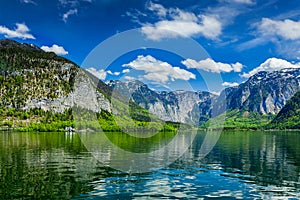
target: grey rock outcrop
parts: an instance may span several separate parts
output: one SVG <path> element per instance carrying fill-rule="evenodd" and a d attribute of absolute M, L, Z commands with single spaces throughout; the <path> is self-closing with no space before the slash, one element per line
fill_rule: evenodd
<path fill-rule="evenodd" d="M 75 106 L 79 106 L 79 107 L 87 109 L 94 112 L 101 112 L 102 109 L 106 111 L 111 112 L 111 108 L 110 103 L 105 97 L 105 96 L 96 89 L 97 87 L 89 78 L 83 70 L 79 69 L 76 75 L 73 89 L 70 93 L 65 96 L 60 96 L 55 99 L 49 99 L 45 97 L 38 99 L 29 99 L 26 104 L 23 108 L 23 110 L 38 108 L 47 111 L 58 112 L 62 112 Z"/>
<path fill-rule="evenodd" d="M 190 91 L 181 91 L 165 92 L 167 91 L 157 92 L 152 90 L 145 84 L 139 81 L 131 81 L 127 82 L 115 81 L 108 81 L 106 83 L 117 91 L 133 101 L 140 106 L 148 110 L 153 114 L 157 116 L 161 119 L 165 121 L 179 122 L 193 124 L 197 124 L 207 120 L 210 115 L 211 107 L 212 102 L 217 96 L 207 92 L 198 91 L 194 92 Z"/>
<path fill-rule="evenodd" d="M 231 88 L 227 88 L 222 92 L 226 94 L 227 102 L 227 110 L 237 109 L 252 112 L 257 112 L 261 114 L 277 114 L 283 107 L 286 103 L 300 88 L 300 69 L 283 69 L 283 70 L 271 72 L 264 72 L 266 71 L 259 72 L 251 77 L 244 83 L 241 84 L 237 87 Z"/>

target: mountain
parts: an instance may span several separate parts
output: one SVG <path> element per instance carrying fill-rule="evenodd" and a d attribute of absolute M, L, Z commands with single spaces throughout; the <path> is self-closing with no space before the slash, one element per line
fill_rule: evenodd
<path fill-rule="evenodd" d="M 26 127 L 30 126 L 39 127 L 44 127 L 38 130 L 52 130 L 52 127 L 59 128 L 73 125 L 72 107 L 76 106 L 99 113 L 103 111 L 111 112 L 110 103 L 107 97 L 95 83 L 91 80 L 90 75 L 74 63 L 53 53 L 47 53 L 33 45 L 27 44 L 22 44 L 15 41 L 5 39 L 0 41 L 0 87 L 1 91 L 0 96 L 0 115 L 1 121 L 0 126 L 5 127 Z M 92 101 L 87 101 L 86 97 L 94 97 Z"/>
<path fill-rule="evenodd" d="M 270 72 L 261 71 L 252 76 L 245 82 L 236 87 L 227 88 L 221 92 L 221 95 L 226 95 L 226 118 L 224 126 L 225 129 L 253 129 L 262 128 L 268 125 L 269 123 L 280 111 L 291 97 L 300 89 L 300 69 L 296 69 L 283 69 L 278 71 Z M 217 100 L 220 104 L 222 101 Z"/>
<path fill-rule="evenodd" d="M 246 82 L 239 85 L 238 87 L 228 88 L 223 91 L 226 95 L 227 101 L 227 109 L 232 110 L 237 109 L 244 112 L 256 112 L 263 115 L 266 114 L 277 114 L 283 107 L 286 103 L 300 88 L 300 69 L 284 69 L 279 71 L 269 72 L 262 71 L 250 77 Z"/>
<path fill-rule="evenodd" d="M 67 109 L 71 108 L 75 104 L 80 104 L 82 96 L 87 96 L 88 89 L 95 91 L 100 104 L 99 105 L 87 103 L 83 105 L 91 110 L 101 112 L 102 109 L 108 111 L 110 110 L 108 101 L 102 93 L 98 92 L 86 73 L 74 63 L 64 58 L 57 56 L 53 53 L 46 53 L 37 47 L 25 44 L 21 44 L 10 40 L 0 40 L 0 76 L 1 98 L 0 107 L 13 108 L 21 110 L 40 109 L 45 111 L 62 112 Z"/>
<path fill-rule="evenodd" d="M 107 81 L 106 84 L 136 103 L 138 105 L 146 109 L 151 113 L 154 114 L 164 121 L 168 121 L 185 123 L 190 124 L 198 124 L 207 121 L 211 114 L 212 101 L 217 98 L 217 96 L 208 92 L 198 91 L 194 92 L 190 91 L 175 91 L 171 92 L 161 91 L 156 91 L 152 90 L 145 84 L 139 81 L 129 81 L 125 82 L 119 81 Z"/>
<path fill-rule="evenodd" d="M 212 105 L 222 105 L 224 96 L 226 96 L 226 116 L 225 127 L 236 128 L 234 127 L 251 128 L 256 128 L 268 124 L 279 111 L 283 108 L 286 103 L 300 88 L 300 69 L 284 69 L 279 71 L 269 72 L 262 71 L 252 76 L 245 82 L 236 87 L 226 88 L 219 97 L 208 92 L 196 91 L 198 92 L 182 91 L 176 91 L 172 92 L 158 91 L 151 90 L 147 85 L 139 81 L 130 81 L 126 82 L 116 81 L 107 81 L 106 84 L 126 96 L 137 104 L 146 109 L 151 113 L 156 115 L 161 119 L 168 121 L 172 121 L 196 124 L 200 124 L 206 121 L 211 117 L 212 110 Z"/>
<path fill-rule="evenodd" d="M 59 130 L 64 130 L 65 127 L 74 126 L 76 121 L 79 128 L 83 128 L 88 125 L 88 127 L 98 127 L 100 122 L 102 129 L 115 131 L 125 127 L 131 131 L 133 127 L 137 131 L 141 131 L 145 126 L 149 126 L 153 130 L 157 130 L 154 128 L 161 128 L 174 129 L 167 124 L 160 126 L 162 123 L 157 117 L 152 115 L 146 110 L 129 101 L 130 113 L 126 112 L 124 109 L 128 103 L 124 99 L 121 95 L 116 95 L 116 98 L 111 97 L 113 89 L 94 76 L 67 59 L 60 57 L 53 53 L 47 53 L 33 45 L 23 44 L 10 40 L 0 40 L 0 127 L 13 127 L 22 130 L 54 131 Z M 149 118 L 154 119 L 150 123 Z M 141 129 L 135 128 L 137 125 Z M 114 107 L 111 106 L 114 101 Z"/>
<path fill-rule="evenodd" d="M 275 128 L 286 129 L 284 128 L 293 129 L 299 129 L 300 127 L 300 91 L 298 91 L 286 104 L 272 121 L 269 126 L 269 128 Z"/>
<path fill-rule="evenodd" d="M 300 88 L 300 69 L 285 69 L 273 72 L 259 72 L 251 77 L 245 82 L 236 87 L 227 88 L 218 96 L 204 91 L 156 91 L 151 89 L 145 84 L 139 81 L 124 82 L 120 81 L 109 81 L 105 83 L 67 59 L 58 56 L 53 53 L 47 53 L 33 45 L 20 43 L 6 39 L 0 41 L 0 126 L 26 127 L 32 125 L 41 124 L 45 125 L 53 124 L 58 127 L 73 126 L 74 119 L 71 112 L 78 108 L 96 113 L 105 130 L 120 130 L 120 125 L 129 129 L 138 124 L 142 128 L 152 123 L 152 129 L 162 121 L 179 122 L 189 124 L 201 124 L 217 114 L 216 110 L 212 111 L 212 105 L 222 107 L 224 102 L 222 98 L 226 95 L 226 105 L 227 109 L 225 127 L 234 128 L 238 127 L 255 128 L 267 124 L 284 107 L 287 102 Z M 88 116 L 85 112 L 76 117 L 82 118 Z"/>
<path fill-rule="evenodd" d="M 33 44 L 21 43 L 11 40 L 7 39 L 4 39 L 0 40 L 0 48 L 16 48 L 26 50 L 41 52 L 43 52 L 43 50 Z M 53 53 L 48 53 L 51 54 L 55 54 Z"/>

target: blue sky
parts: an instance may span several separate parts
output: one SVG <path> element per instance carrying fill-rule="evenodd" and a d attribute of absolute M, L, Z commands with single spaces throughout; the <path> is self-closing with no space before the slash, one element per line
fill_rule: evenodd
<path fill-rule="evenodd" d="M 7 0 L 1 2 L 0 15 L 0 38 L 8 38 L 23 42 L 35 44 L 46 51 L 53 51 L 65 57 L 86 68 L 103 80 L 114 79 L 130 80 L 136 78 L 149 84 L 152 88 L 187 89 L 189 84 L 194 89 L 204 89 L 203 79 L 217 79 L 221 78 L 221 82 L 206 80 L 206 84 L 213 84 L 210 90 L 218 92 L 222 85 L 226 87 L 236 85 L 246 80 L 250 76 L 261 70 L 272 71 L 288 67 L 300 68 L 300 4 L 298 0 L 209 0 L 205 1 L 195 0 L 166 0 L 162 1 L 154 0 L 54 0 L 50 1 L 40 0 Z M 132 45 L 136 39 L 143 41 L 136 44 L 135 50 L 128 48 L 128 52 L 124 49 L 121 55 L 116 55 L 117 49 Z M 191 40 L 196 41 L 203 51 L 189 48 Z M 135 28 L 138 33 L 126 38 L 122 33 Z M 105 60 L 109 53 L 116 54 L 110 64 Z M 110 41 L 109 50 L 102 50 L 104 41 Z M 176 47 L 184 50 L 184 55 L 178 55 L 177 52 L 172 52 Z M 119 34 L 122 36 L 121 40 L 109 40 Z M 153 46 L 158 48 L 149 48 Z"/>

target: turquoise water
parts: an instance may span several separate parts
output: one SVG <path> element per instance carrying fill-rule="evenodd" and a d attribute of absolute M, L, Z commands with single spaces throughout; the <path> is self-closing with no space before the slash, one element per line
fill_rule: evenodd
<path fill-rule="evenodd" d="M 224 132 L 213 149 L 205 158 L 201 159 L 199 155 L 199 150 L 203 141 L 203 134 L 197 134 L 193 143 L 186 153 L 169 166 L 158 169 L 154 169 L 150 172 L 130 174 L 115 170 L 98 162 L 86 148 L 77 134 L 61 133 L 10 133 L 2 132 L 0 136 L 0 199 L 156 199 L 208 199 L 212 198 L 229 199 L 268 199 L 281 198 L 300 199 L 300 132 Z M 168 142 L 172 134 L 168 134 L 163 137 L 155 137 L 141 145 L 133 138 L 120 133 L 110 133 L 109 139 L 129 151 L 139 152 L 152 151 Z"/>

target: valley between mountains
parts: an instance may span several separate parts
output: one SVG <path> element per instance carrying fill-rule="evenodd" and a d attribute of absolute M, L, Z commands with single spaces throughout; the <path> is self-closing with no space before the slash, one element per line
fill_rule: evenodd
<path fill-rule="evenodd" d="M 285 69 L 273 72 L 262 71 L 252 76 L 245 82 L 236 87 L 230 87 L 221 92 L 220 96 L 206 91 L 154 91 L 145 84 L 139 81 L 112 81 L 103 82 L 74 63 L 53 53 L 47 53 L 34 45 L 24 44 L 5 39 L 0 41 L 0 125 L 3 130 L 15 129 L 22 131 L 65 131 L 66 127 L 79 127 L 84 129 L 88 125 L 80 123 L 84 121 L 89 123 L 88 127 L 99 127 L 106 131 L 120 131 L 125 129 L 129 131 L 141 131 L 152 130 L 175 131 L 181 123 L 189 127 L 196 127 L 205 128 L 209 127 L 210 119 L 217 116 L 213 113 L 213 106 L 225 103 L 226 107 L 226 111 L 219 112 L 218 115 L 226 115 L 224 129 L 300 129 L 300 123 L 300 69 Z M 76 116 L 73 115 L 76 109 Z M 225 102 L 222 97 L 226 97 Z"/>

